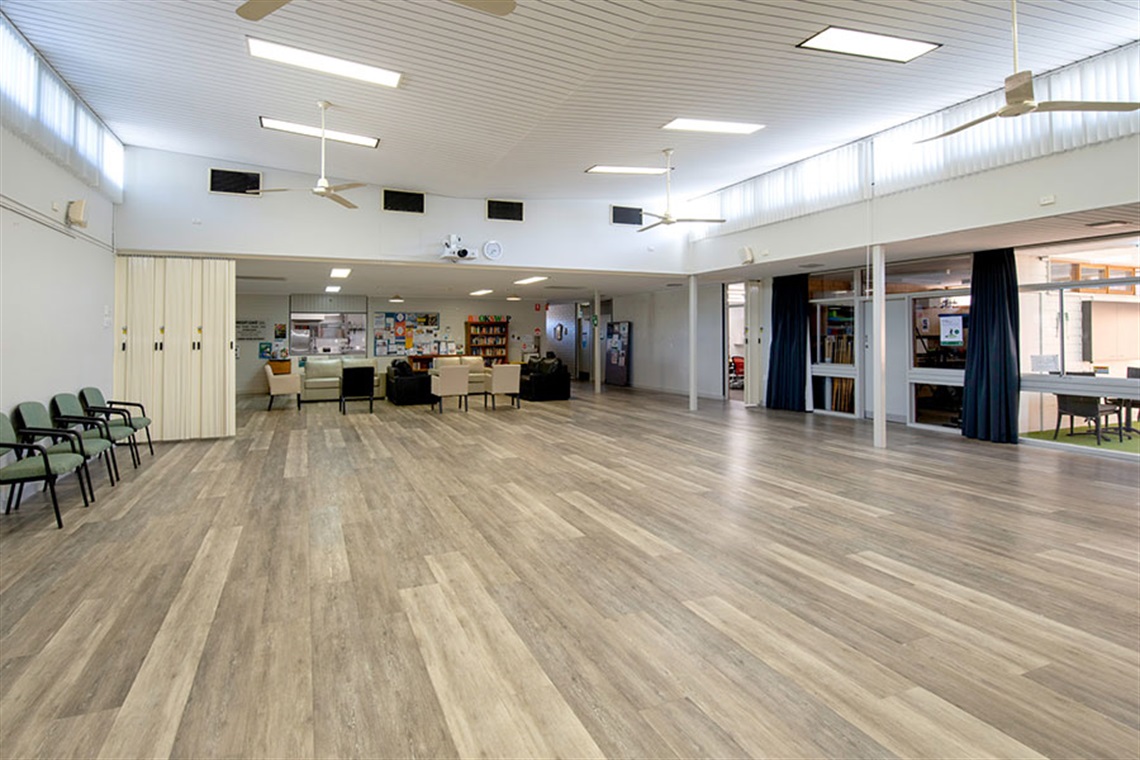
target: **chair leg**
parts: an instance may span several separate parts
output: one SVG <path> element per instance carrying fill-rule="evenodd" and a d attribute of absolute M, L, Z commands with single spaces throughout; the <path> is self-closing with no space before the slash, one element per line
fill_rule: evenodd
<path fill-rule="evenodd" d="M 296 399 L 297 409 L 300 410 L 301 408 L 301 396 L 302 395 L 298 394 L 296 395 Z"/>
<path fill-rule="evenodd" d="M 1062 413 L 1058 412 L 1057 421 L 1054 437 L 1055 441 L 1058 437 L 1061 426 L 1063 416 Z"/>
<path fill-rule="evenodd" d="M 114 473 L 112 469 L 110 456 L 108 455 L 109 450 L 106 450 L 100 455 L 104 462 L 107 468 L 110 482 L 112 486 L 116 485 Z"/>
<path fill-rule="evenodd" d="M 269 394 L 269 399 L 267 409 L 267 411 L 271 411 L 273 403 L 274 397 L 272 393 Z"/>
<path fill-rule="evenodd" d="M 154 456 L 154 451 L 150 432 L 149 431 L 149 426 L 143 428 L 146 437 L 149 451 L 152 456 Z"/>
<path fill-rule="evenodd" d="M 58 502 L 54 486 L 54 479 L 50 479 L 46 481 L 50 491 L 54 511 L 58 528 L 63 529 L 63 524 L 58 504 Z"/>
<path fill-rule="evenodd" d="M 83 474 L 86 476 L 87 488 L 90 495 L 91 502 L 95 502 L 95 495 L 87 461 L 84 461 L 82 466 Z"/>
<path fill-rule="evenodd" d="M 1096 438 L 1096 442 L 1099 447 L 1102 443 L 1101 432 L 1101 423 L 1100 416 L 1098 415 L 1093 419 L 1094 425 L 1094 429 Z"/>
<path fill-rule="evenodd" d="M 9 493 L 6 502 L 5 514 L 11 514 L 15 493 L 17 492 L 17 488 L 22 488 L 22 484 L 12 483 L 9 487 Z"/>

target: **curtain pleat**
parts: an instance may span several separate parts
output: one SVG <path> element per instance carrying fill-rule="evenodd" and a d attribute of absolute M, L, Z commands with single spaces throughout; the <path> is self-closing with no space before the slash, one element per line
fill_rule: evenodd
<path fill-rule="evenodd" d="M 962 432 L 965 437 L 1003 443 L 1018 443 L 1019 368 L 1019 299 L 1015 257 L 1012 249 L 1000 249 L 975 253 L 973 257 L 968 345 L 963 395 Z"/>
<path fill-rule="evenodd" d="M 807 333 L 809 318 L 809 290 L 807 273 L 773 278 L 772 305 L 772 335 L 769 363 L 767 397 L 767 408 L 806 411 L 807 352 L 808 348 Z"/>

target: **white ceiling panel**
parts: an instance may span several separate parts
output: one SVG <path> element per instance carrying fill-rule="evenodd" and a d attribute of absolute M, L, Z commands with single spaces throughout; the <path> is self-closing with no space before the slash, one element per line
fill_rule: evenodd
<path fill-rule="evenodd" d="M 659 165 L 662 147 L 677 148 L 675 186 L 680 197 L 698 195 L 995 89 L 1012 70 L 1009 5 L 1003 0 L 519 0 L 515 13 L 499 19 L 444 0 L 295 0 L 258 23 L 245 21 L 233 13 L 240 0 L 149 1 L 127 0 L 2 0 L 0 8 L 125 143 L 309 173 L 318 153 L 314 140 L 259 129 L 258 116 L 318 124 L 317 100 L 330 99 L 329 128 L 381 137 L 378 150 L 330 145 L 329 175 L 460 197 L 640 199 L 658 194 L 660 179 L 587 176 L 582 170 L 595 163 Z M 1022 0 L 1018 7 L 1022 66 L 1041 73 L 1133 41 L 1140 35 L 1140 5 L 1133 0 Z M 830 24 L 939 42 L 940 49 L 905 65 L 797 49 L 795 45 Z M 397 90 L 360 83 L 249 58 L 244 47 L 248 35 L 400 71 L 405 76 Z M 747 137 L 660 132 L 660 126 L 677 116 L 764 123 L 768 128 Z"/>

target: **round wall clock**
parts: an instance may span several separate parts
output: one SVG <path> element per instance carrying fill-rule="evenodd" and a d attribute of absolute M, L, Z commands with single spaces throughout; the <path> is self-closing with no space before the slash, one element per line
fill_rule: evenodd
<path fill-rule="evenodd" d="M 497 241 L 491 240 L 483 244 L 483 255 L 490 260 L 497 260 L 502 256 L 503 248 L 501 244 Z"/>

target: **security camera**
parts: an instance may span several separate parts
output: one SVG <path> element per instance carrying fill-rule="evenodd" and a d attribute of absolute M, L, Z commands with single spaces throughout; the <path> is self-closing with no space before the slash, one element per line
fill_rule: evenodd
<path fill-rule="evenodd" d="M 455 261 L 463 261 L 475 259 L 478 255 L 476 249 L 466 247 L 462 242 L 461 236 L 457 235 L 449 235 L 447 239 L 443 241 L 443 251 L 440 258 Z"/>

